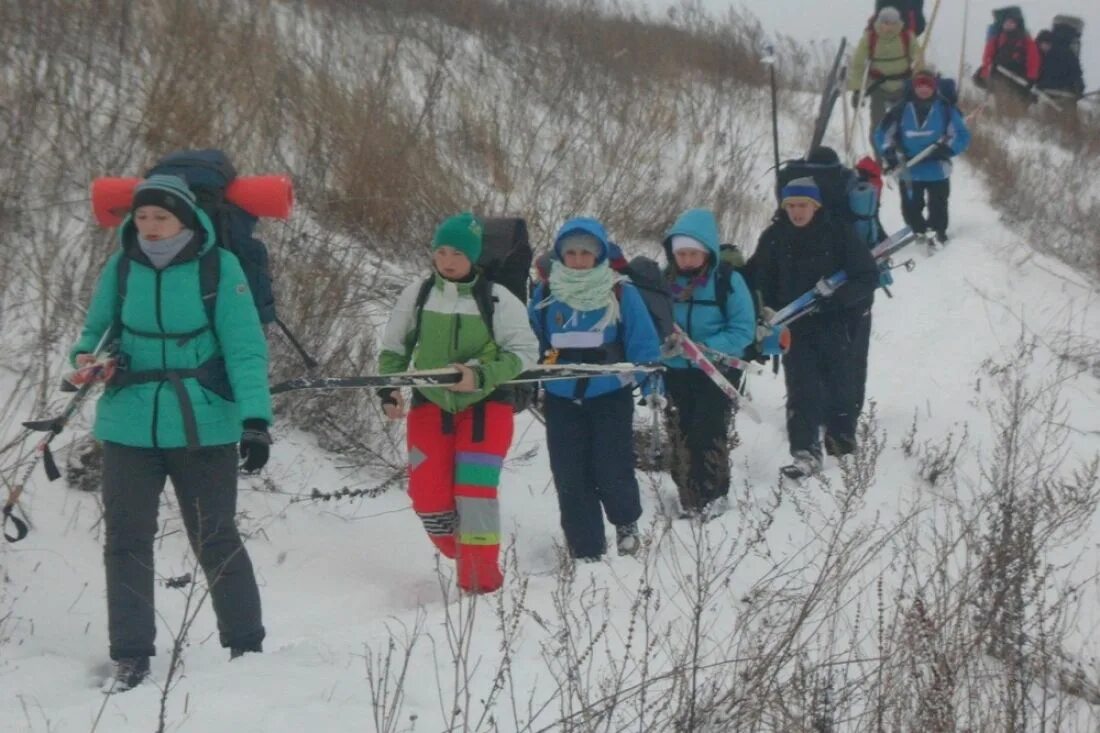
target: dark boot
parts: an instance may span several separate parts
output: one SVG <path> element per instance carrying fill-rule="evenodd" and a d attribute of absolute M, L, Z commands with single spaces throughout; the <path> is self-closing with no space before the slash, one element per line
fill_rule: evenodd
<path fill-rule="evenodd" d="M 146 655 L 139 657 L 127 657 L 116 660 L 113 675 L 113 681 L 109 685 L 106 691 L 115 693 L 128 691 L 139 685 L 149 676 L 150 668 L 150 660 Z"/>
<path fill-rule="evenodd" d="M 824 441 L 825 452 L 830 456 L 839 457 L 849 455 L 855 452 L 857 445 L 856 441 L 852 436 L 840 434 L 836 435 L 832 434 L 826 434 Z"/>
<path fill-rule="evenodd" d="M 619 556 L 632 556 L 636 554 L 641 546 L 641 540 L 636 522 L 632 522 L 628 524 L 616 526 L 617 548 Z"/>

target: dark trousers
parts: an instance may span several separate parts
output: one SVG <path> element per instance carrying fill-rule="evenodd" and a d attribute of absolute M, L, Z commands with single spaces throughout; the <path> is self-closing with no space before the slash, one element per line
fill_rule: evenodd
<path fill-rule="evenodd" d="M 823 425 L 829 434 L 854 437 L 856 420 L 853 380 L 851 375 L 852 349 L 845 321 L 845 314 L 832 314 L 827 321 L 812 325 L 817 328 L 805 328 L 792 335 L 791 348 L 782 360 L 787 391 L 787 428 L 791 452 L 805 450 L 821 457 L 820 429 Z"/>
<path fill-rule="evenodd" d="M 948 223 L 948 201 L 950 193 L 950 179 L 931 182 L 901 181 L 901 196 L 902 212 L 905 223 L 917 234 L 923 233 L 929 230 L 946 233 Z M 923 216 L 926 204 L 928 209 L 928 217 Z"/>
<path fill-rule="evenodd" d="M 672 453 L 671 476 L 678 489 L 682 510 L 698 511 L 714 499 L 728 495 L 730 482 L 728 433 L 732 415 L 732 404 L 728 397 L 699 369 L 668 369 L 665 376 L 669 400 L 669 440 Z"/>
<path fill-rule="evenodd" d="M 633 401 L 630 387 L 578 402 L 547 394 L 544 406 L 550 462 L 558 497 L 562 528 L 570 551 L 575 558 L 592 558 L 601 556 L 606 548 L 602 509 L 611 523 L 619 527 L 637 521 L 641 515 L 640 491 L 635 474 L 635 455 L 633 445 Z"/>
<path fill-rule="evenodd" d="M 207 579 L 222 646 L 259 651 L 265 634 L 261 619 L 260 599 L 253 568 L 235 525 L 238 462 L 235 445 L 206 447 L 198 450 L 138 448 L 105 442 L 103 454 L 103 497 L 106 537 L 104 552 L 111 659 L 155 655 L 154 565 L 153 545 L 158 526 L 157 513 L 166 478 L 172 480 L 187 536 Z"/>
<path fill-rule="evenodd" d="M 855 407 L 853 413 L 857 419 L 864 406 L 870 341 L 872 326 L 872 308 L 869 301 L 863 308 L 853 308 L 847 315 L 847 332 L 851 347 L 850 383 Z"/>

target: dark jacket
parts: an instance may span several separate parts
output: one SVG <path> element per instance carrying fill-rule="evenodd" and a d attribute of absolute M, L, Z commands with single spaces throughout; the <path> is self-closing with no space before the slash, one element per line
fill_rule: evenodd
<path fill-rule="evenodd" d="M 1080 95 L 1085 91 L 1082 68 L 1078 57 L 1071 47 L 1074 37 L 1072 33 L 1067 33 L 1062 27 L 1056 27 L 1053 31 L 1045 31 L 1039 36 L 1044 40 L 1048 39 L 1052 45 L 1050 51 L 1042 55 L 1040 75 L 1036 85 L 1039 89 L 1062 91 Z"/>
<path fill-rule="evenodd" d="M 746 268 L 753 290 L 760 293 L 765 306 L 778 310 L 813 288 L 819 280 L 844 269 L 849 279 L 831 298 L 825 299 L 818 313 L 798 320 L 790 327 L 796 338 L 799 332 L 811 331 L 838 320 L 849 309 L 865 306 L 872 297 L 878 282 L 877 267 L 869 251 L 846 224 L 832 220 L 823 208 L 806 228 L 795 227 L 784 212 L 780 212 L 771 226 L 764 231 Z"/>

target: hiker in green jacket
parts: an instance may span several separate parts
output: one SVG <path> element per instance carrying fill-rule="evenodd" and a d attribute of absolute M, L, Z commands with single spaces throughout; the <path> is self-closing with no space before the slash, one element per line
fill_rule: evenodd
<path fill-rule="evenodd" d="M 498 564 L 500 545 L 500 512 L 496 491 L 513 433 L 513 411 L 507 393 L 496 388 L 538 362 L 538 343 L 527 319 L 527 308 L 505 286 L 488 281 L 475 265 L 482 252 L 482 225 L 469 211 L 442 221 L 431 242 L 432 272 L 428 280 L 412 282 L 398 298 L 382 339 L 382 357 L 378 359 L 378 373 L 390 374 L 408 369 L 435 369 L 454 365 L 462 374 L 461 382 L 441 387 L 416 387 L 408 414 L 409 498 L 433 545 L 458 568 L 458 587 L 471 593 L 490 593 L 503 586 L 504 578 Z M 405 399 L 397 389 L 379 392 L 387 418 L 398 419 L 405 415 Z"/>
<path fill-rule="evenodd" d="M 504 582 L 498 562 L 501 527 L 497 493 L 503 462 L 513 438 L 513 410 L 507 394 L 496 388 L 536 363 L 539 349 L 523 303 L 504 286 L 487 280 L 475 265 L 482 251 L 482 225 L 470 212 L 448 218 L 437 228 L 432 243 L 433 272 L 427 280 L 416 280 L 399 295 L 384 333 L 379 368 L 380 374 L 454 366 L 463 374 L 460 382 L 444 387 L 416 388 L 407 418 L 410 499 L 430 539 L 443 556 L 456 560 L 458 587 L 472 593 L 492 593 Z M 386 416 L 396 421 L 405 415 L 405 401 L 398 389 L 380 391 Z"/>
<path fill-rule="evenodd" d="M 896 8 L 887 6 L 882 8 L 864 33 L 852 59 L 848 74 L 848 82 L 852 104 L 856 109 L 864 97 L 870 98 L 872 145 L 874 151 L 873 133 L 888 110 L 904 97 L 905 83 L 917 65 L 918 52 L 913 32 L 905 26 L 901 14 Z M 861 88 L 865 81 L 867 87 Z"/>
<path fill-rule="evenodd" d="M 86 367 L 97 360 L 93 352 L 104 333 L 111 329 L 117 342 L 116 356 L 102 369 L 85 370 L 83 378 L 108 382 L 97 406 L 94 434 L 103 444 L 103 498 L 110 657 L 115 661 L 113 692 L 131 689 L 148 675 L 155 637 L 153 542 L 158 529 L 157 512 L 166 479 L 171 477 L 187 535 L 208 580 L 222 646 L 231 649 L 231 658 L 260 650 L 264 634 L 258 589 L 250 560 L 235 525 L 239 443 L 245 471 L 262 469 L 269 455 L 272 410 L 267 381 L 268 357 L 265 339 L 245 276 L 235 255 L 218 246 L 213 226 L 182 178 L 157 174 L 137 185 L 130 214 L 119 229 L 120 247 L 109 259 L 100 277 L 81 334 L 70 355 L 75 366 Z M 216 272 L 212 310 L 204 305 L 202 272 Z"/>

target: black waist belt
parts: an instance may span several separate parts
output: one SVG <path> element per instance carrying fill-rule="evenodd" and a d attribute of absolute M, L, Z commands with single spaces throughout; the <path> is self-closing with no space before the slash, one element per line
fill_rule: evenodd
<path fill-rule="evenodd" d="M 183 383 L 183 379 L 194 378 L 204 388 L 226 400 L 233 401 L 234 397 L 228 379 L 224 358 L 216 356 L 196 368 L 184 369 L 164 369 L 118 372 L 110 383 L 110 387 L 119 388 L 142 384 L 166 382 L 171 385 L 177 397 L 183 420 L 188 450 L 194 450 L 200 447 L 197 423 L 192 402 Z"/>

